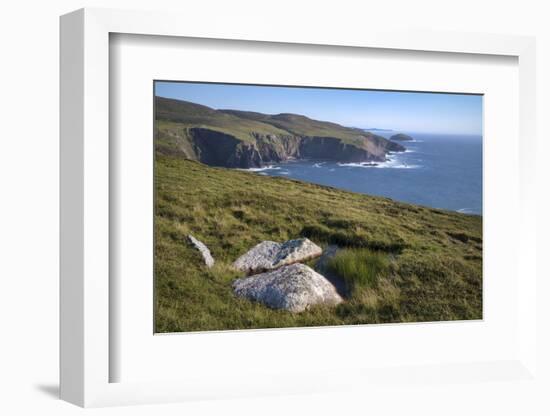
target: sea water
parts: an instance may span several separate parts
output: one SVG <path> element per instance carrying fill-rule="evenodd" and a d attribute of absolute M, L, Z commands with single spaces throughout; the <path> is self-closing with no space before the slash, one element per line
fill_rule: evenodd
<path fill-rule="evenodd" d="M 437 208 L 446 209 L 468 214 L 482 215 L 482 136 L 453 135 L 409 133 L 415 140 L 399 142 L 407 148 L 405 152 L 392 153 L 388 155 L 388 160 L 374 165 L 370 163 L 342 163 L 320 160 L 299 160 L 276 164 L 254 170 L 261 174 L 275 176 L 282 176 L 360 193 L 388 197 L 395 200 Z M 391 133 L 375 133 L 388 137 Z"/>

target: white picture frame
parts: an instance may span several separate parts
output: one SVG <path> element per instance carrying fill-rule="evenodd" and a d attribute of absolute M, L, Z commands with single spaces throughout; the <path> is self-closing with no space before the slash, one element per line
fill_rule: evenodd
<path fill-rule="evenodd" d="M 480 382 L 479 374 L 504 374 L 506 379 L 521 380 L 536 378 L 536 284 L 537 274 L 535 257 L 536 203 L 534 184 L 535 168 L 531 155 L 536 140 L 535 99 L 535 42 L 533 38 L 502 35 L 385 31 L 377 29 L 354 28 L 330 34 L 321 28 L 288 28 L 284 31 L 266 22 L 259 28 L 255 27 L 244 34 L 236 32 L 230 23 L 207 27 L 197 20 L 187 19 L 176 14 L 94 9 L 83 9 L 61 17 L 61 335 L 61 398 L 83 407 L 193 400 L 199 398 L 237 397 L 270 394 L 319 392 L 346 389 L 353 384 L 360 386 L 407 376 L 408 370 L 380 369 L 365 372 L 346 369 L 331 370 L 332 377 L 321 377 L 316 373 L 286 374 L 273 375 L 264 379 L 230 381 L 232 377 L 208 378 L 132 383 L 110 382 L 110 366 L 117 358 L 110 349 L 110 268 L 112 264 L 109 251 L 110 225 L 110 171 L 113 167 L 109 154 L 109 36 L 115 33 L 161 36 L 272 42 L 284 44 L 329 45 L 339 47 L 375 48 L 448 53 L 515 56 L 519 63 L 519 94 L 520 178 L 520 203 L 517 274 L 521 270 L 522 277 L 517 293 L 518 353 L 506 360 L 458 364 L 449 363 L 417 369 L 416 377 L 429 379 L 435 372 L 450 380 Z M 342 384 L 343 377 L 351 381 Z"/>

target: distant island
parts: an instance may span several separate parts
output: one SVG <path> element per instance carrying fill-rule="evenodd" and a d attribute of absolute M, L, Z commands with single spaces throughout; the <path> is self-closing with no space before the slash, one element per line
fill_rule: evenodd
<path fill-rule="evenodd" d="M 292 159 L 315 159 L 332 160 L 340 162 L 384 162 L 389 152 L 401 152 L 406 150 L 404 146 L 386 138 L 358 128 L 347 127 L 331 122 L 316 120 L 297 114 L 285 113 L 273 115 L 239 110 L 216 110 L 209 107 L 190 102 L 160 97 L 155 97 L 157 135 L 156 146 L 157 151 L 166 155 L 177 155 L 213 166 L 236 168 L 255 168 Z"/>
<path fill-rule="evenodd" d="M 389 132 L 393 131 L 392 129 L 378 128 L 366 128 L 362 130 L 369 131 L 374 131 Z"/>
<path fill-rule="evenodd" d="M 392 135 L 390 138 L 391 141 L 410 141 L 414 140 L 414 138 L 406 134 L 400 133 L 398 134 Z"/>

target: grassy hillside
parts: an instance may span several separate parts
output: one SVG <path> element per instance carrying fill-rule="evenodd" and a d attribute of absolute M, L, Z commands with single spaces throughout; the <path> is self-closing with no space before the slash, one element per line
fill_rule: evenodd
<path fill-rule="evenodd" d="M 264 134 L 285 135 L 290 134 L 269 124 L 262 123 L 215 110 L 209 107 L 185 101 L 156 97 L 155 102 L 156 105 L 155 110 L 158 128 L 162 131 L 172 128 L 201 127 L 228 133 L 241 140 L 250 142 L 253 138 L 251 134 L 253 132 Z"/>
<path fill-rule="evenodd" d="M 252 133 L 267 134 L 286 136 L 331 137 L 337 138 L 346 143 L 362 148 L 368 148 L 369 142 L 387 141 L 382 137 L 359 129 L 346 127 L 335 123 L 311 119 L 302 115 L 285 113 L 283 114 L 271 115 L 254 112 L 231 110 L 217 110 L 201 105 L 184 101 L 160 97 L 156 97 L 155 101 L 156 107 L 155 111 L 160 131 L 165 132 L 170 129 L 175 128 L 203 127 L 227 133 L 243 141 L 248 142 L 252 141 Z"/>
<path fill-rule="evenodd" d="M 374 134 L 359 129 L 346 127 L 335 123 L 324 121 L 314 120 L 302 115 L 288 113 L 284 113 L 275 115 L 269 115 L 260 113 L 234 110 L 220 110 L 224 113 L 238 116 L 238 117 L 256 121 L 271 125 L 288 132 L 293 135 L 303 136 L 336 137 L 341 139 L 345 142 L 356 145 L 360 147 L 364 146 L 365 139 L 369 140 L 375 138 Z"/>
<path fill-rule="evenodd" d="M 400 203 L 384 198 L 372 197 L 283 178 L 269 177 L 229 169 L 209 167 L 200 163 L 157 153 L 156 168 L 156 331 L 163 332 L 400 322 L 478 319 L 482 317 L 482 219 L 478 217 Z M 231 263 L 254 245 L 264 240 L 282 241 L 305 235 L 319 245 L 336 244 L 343 248 L 329 264 L 329 270 L 342 276 L 349 290 L 346 301 L 335 308 L 317 307 L 299 314 L 269 309 L 263 305 L 235 297 L 231 288 L 232 281 L 241 275 L 230 267 Z M 207 244 L 217 262 L 213 269 L 206 269 L 198 252 L 186 242 L 188 232 Z"/>

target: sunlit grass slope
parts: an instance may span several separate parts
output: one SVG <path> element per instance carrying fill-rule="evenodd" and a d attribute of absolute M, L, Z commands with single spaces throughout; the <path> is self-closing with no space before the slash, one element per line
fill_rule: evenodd
<path fill-rule="evenodd" d="M 292 180 L 221 168 L 213 168 L 194 161 L 156 154 L 156 195 L 155 242 L 156 331 L 167 332 L 401 322 L 480 319 L 482 314 L 482 217 L 421 207 Z M 319 307 L 297 314 L 269 309 L 263 305 L 234 297 L 230 283 L 241 274 L 231 269 L 230 264 L 240 255 L 262 240 L 282 241 L 305 235 L 319 245 L 338 244 L 342 249 L 328 266 L 331 271 L 339 273 L 349 289 L 346 301 L 335 308 Z M 203 265 L 200 254 L 188 244 L 186 237 L 189 232 L 207 244 L 216 260 L 216 266 L 210 270 Z"/>

